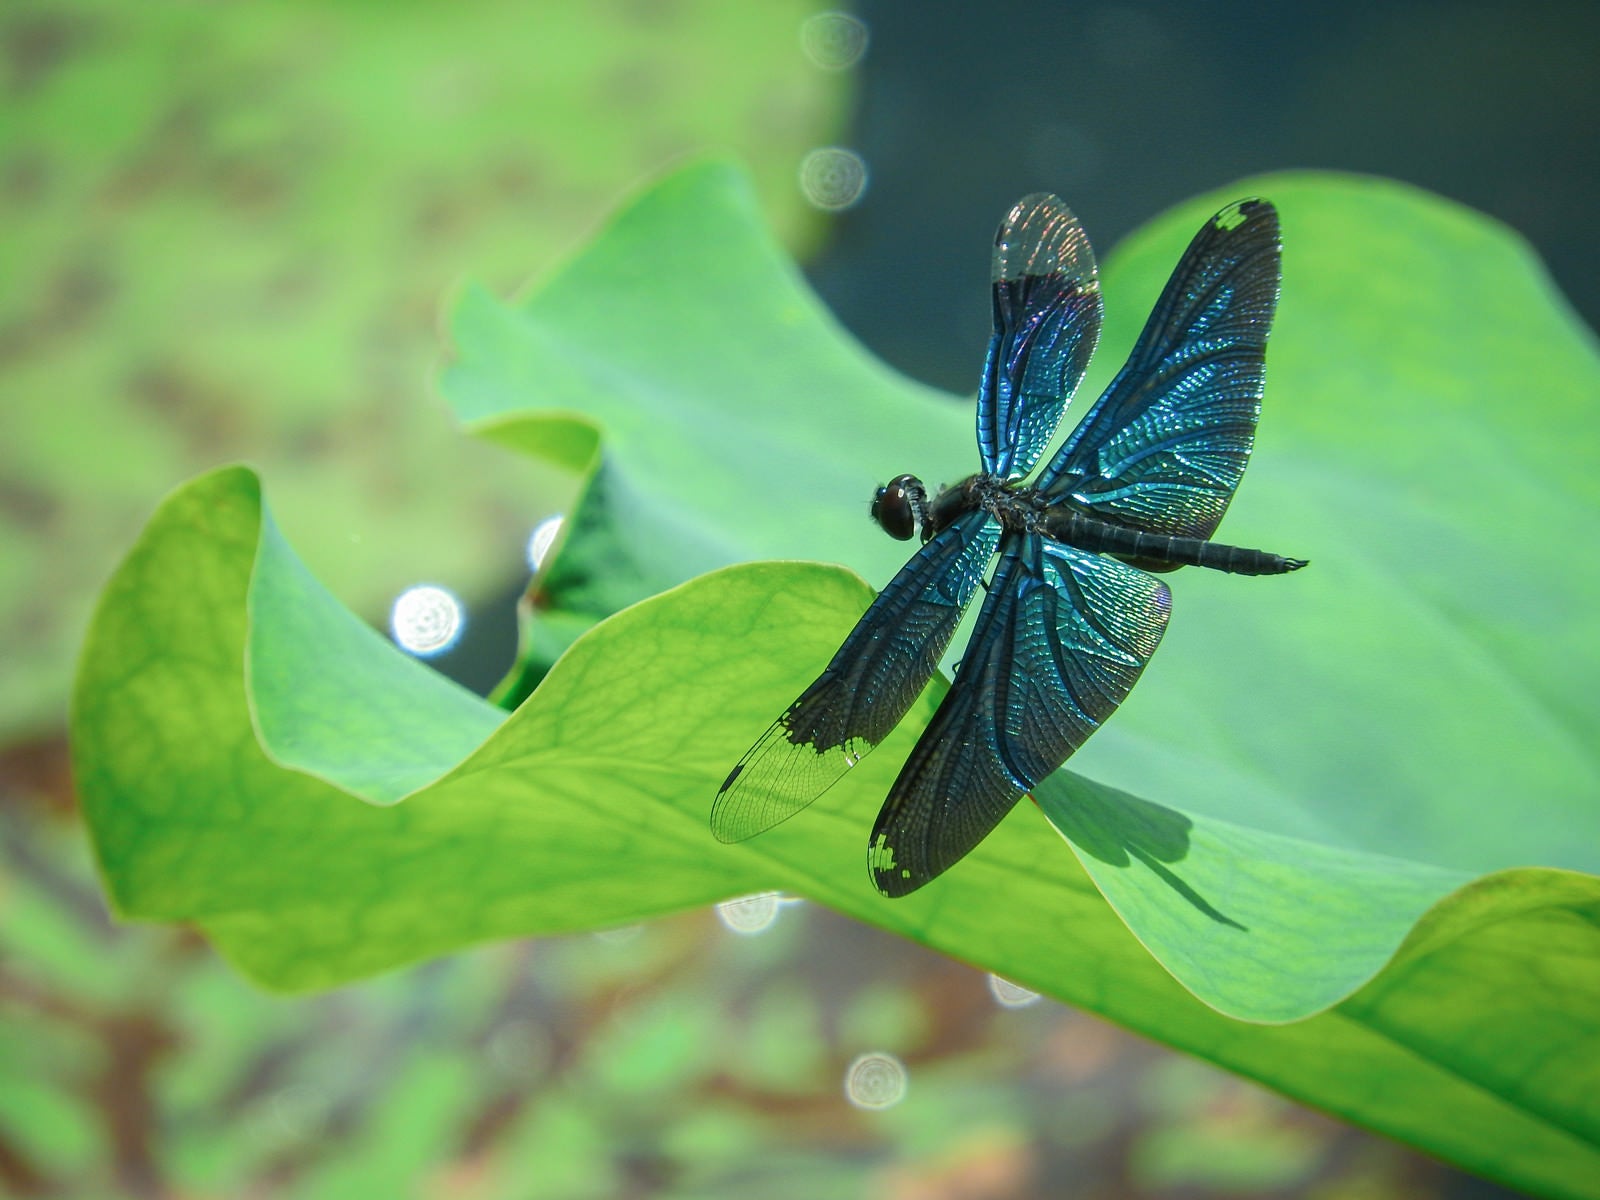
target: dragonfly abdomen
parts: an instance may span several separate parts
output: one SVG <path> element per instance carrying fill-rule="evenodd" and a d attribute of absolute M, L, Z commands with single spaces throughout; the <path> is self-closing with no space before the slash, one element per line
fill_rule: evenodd
<path fill-rule="evenodd" d="M 1288 573 L 1306 565 L 1306 560 L 1289 558 L 1270 552 L 1192 538 L 1151 533 L 1089 517 L 1069 507 L 1060 506 L 1047 511 L 1039 527 L 1047 537 L 1083 550 L 1111 554 L 1150 570 L 1168 570 L 1189 564 L 1242 575 L 1263 575 Z"/>

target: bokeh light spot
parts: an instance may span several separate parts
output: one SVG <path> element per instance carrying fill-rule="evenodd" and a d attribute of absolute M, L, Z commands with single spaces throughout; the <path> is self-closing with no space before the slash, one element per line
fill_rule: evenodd
<path fill-rule="evenodd" d="M 996 1002 L 1004 1008 L 1022 1008 L 1038 1002 L 1041 998 L 1040 994 L 991 973 L 988 977 L 988 986 Z"/>
<path fill-rule="evenodd" d="M 826 211 L 842 211 L 858 203 L 867 189 L 867 167 L 861 156 L 853 151 L 839 147 L 822 147 L 810 151 L 802 161 L 799 178 L 801 191 L 810 204 Z"/>
<path fill-rule="evenodd" d="M 716 914 L 726 928 L 741 935 L 752 935 L 762 933 L 771 928 L 777 918 L 782 899 L 779 893 L 769 892 L 744 897 L 716 904 Z"/>
<path fill-rule="evenodd" d="M 899 1103 L 907 1092 L 907 1070 L 897 1058 L 884 1053 L 868 1053 L 858 1057 L 850 1064 L 845 1077 L 845 1094 L 850 1103 L 862 1109 L 884 1109 Z"/>
<path fill-rule="evenodd" d="M 810 61 L 821 69 L 831 71 L 843 71 L 855 66 L 865 54 L 869 40 L 869 32 L 866 24 L 849 13 L 834 11 L 815 14 L 802 23 L 800 36 L 802 49 Z"/>
<path fill-rule="evenodd" d="M 445 589 L 430 585 L 420 585 L 408 589 L 395 600 L 391 615 L 391 630 L 395 641 L 409 653 L 422 657 L 436 655 L 450 648 L 459 638 L 464 622 L 463 608 L 456 597 Z"/>
<path fill-rule="evenodd" d="M 540 570 L 551 549 L 559 536 L 565 519 L 560 513 L 547 518 L 536 525 L 529 538 L 526 551 L 527 561 L 531 571 L 537 574 Z"/>

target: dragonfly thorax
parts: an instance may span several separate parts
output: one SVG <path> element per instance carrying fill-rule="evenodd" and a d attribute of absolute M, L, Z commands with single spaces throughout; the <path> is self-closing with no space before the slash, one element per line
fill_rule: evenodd
<path fill-rule="evenodd" d="M 1045 508 L 1035 489 L 986 473 L 977 473 L 955 484 L 944 487 L 930 503 L 925 485 L 917 477 L 907 474 L 899 476 L 877 490 L 871 508 L 871 516 L 890 536 L 906 541 L 919 532 L 921 541 L 927 542 L 965 513 L 981 510 L 987 512 L 1006 530 L 1040 532 Z"/>

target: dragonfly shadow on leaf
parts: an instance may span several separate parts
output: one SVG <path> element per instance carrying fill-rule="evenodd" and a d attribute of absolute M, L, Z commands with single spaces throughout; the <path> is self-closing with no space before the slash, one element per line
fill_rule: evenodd
<path fill-rule="evenodd" d="M 1248 927 L 1222 913 L 1167 865 L 1179 862 L 1189 855 L 1192 820 L 1182 813 L 1107 787 L 1088 783 L 1058 771 L 1035 790 L 1035 799 L 1053 825 L 1081 851 L 1110 866 L 1124 869 L 1137 861 L 1202 914 L 1216 922 L 1248 933 Z"/>

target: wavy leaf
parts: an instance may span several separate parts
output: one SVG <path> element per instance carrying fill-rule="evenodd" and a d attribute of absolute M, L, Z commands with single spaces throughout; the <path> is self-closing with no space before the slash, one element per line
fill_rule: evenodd
<path fill-rule="evenodd" d="M 1168 640 L 1123 711 L 1038 797 L 1078 858 L 1025 805 L 959 868 L 907 901 L 878 898 L 864 872 L 865 829 L 932 700 L 804 816 L 744 846 L 718 847 L 704 827 L 710 797 L 732 761 L 826 660 L 870 596 L 847 570 L 789 562 L 715 568 L 753 555 L 840 559 L 878 581 L 899 564 L 859 512 L 873 481 L 904 469 L 951 479 L 971 461 L 969 412 L 881 369 L 838 332 L 761 230 L 741 182 L 725 168 L 701 165 L 664 182 L 521 307 L 470 293 L 455 318 L 462 358 L 446 390 L 503 441 L 567 431 L 566 454 L 592 454 L 581 416 L 602 438 L 586 519 L 543 584 L 588 617 L 663 586 L 672 589 L 595 624 L 509 718 L 408 661 L 326 595 L 273 530 L 248 471 L 217 472 L 172 497 L 107 589 L 86 650 L 76 699 L 75 758 L 108 889 L 125 915 L 199 922 L 248 973 L 277 987 L 320 987 L 489 937 L 612 925 L 745 892 L 780 887 L 900 932 L 1522 1188 L 1591 1195 L 1600 1172 L 1600 942 L 1596 784 L 1595 617 L 1600 570 L 1581 548 L 1599 484 L 1589 475 L 1596 352 L 1521 246 L 1481 219 L 1390 183 L 1291 175 L 1240 185 L 1279 203 L 1286 229 L 1285 303 L 1272 346 L 1263 438 L 1223 535 L 1314 560 L 1286 581 L 1181 576 Z M 1219 198 L 1172 213 L 1111 259 L 1105 274 L 1109 326 L 1095 372 L 1109 376 L 1186 237 Z M 627 556 L 619 588 L 596 578 L 599 545 Z M 512 415 L 530 404 L 566 412 L 558 421 Z"/>

